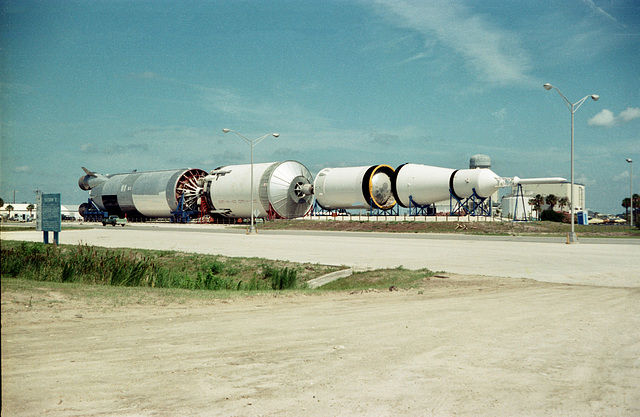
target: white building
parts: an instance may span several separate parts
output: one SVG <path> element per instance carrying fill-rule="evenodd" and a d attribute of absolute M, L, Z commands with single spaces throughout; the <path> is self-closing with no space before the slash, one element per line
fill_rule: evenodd
<path fill-rule="evenodd" d="M 36 215 L 36 205 L 28 203 L 9 203 L 5 202 L 3 206 L 0 209 L 0 214 L 3 220 L 9 219 L 19 221 L 30 221 L 35 219 Z M 12 207 L 12 210 L 7 210 L 8 207 Z M 27 209 L 29 206 L 31 210 Z"/>
<path fill-rule="evenodd" d="M 533 206 L 529 203 L 533 196 L 525 195 L 518 196 L 512 195 L 508 195 L 503 197 L 501 201 L 502 217 L 517 220 L 529 220 L 537 216 L 537 213 L 533 213 Z"/>
<path fill-rule="evenodd" d="M 558 184 L 528 184 L 522 185 L 522 195 L 518 194 L 517 187 L 513 188 L 510 194 L 503 197 L 501 201 L 503 217 L 513 218 L 521 220 L 525 218 L 529 219 L 537 217 L 540 213 L 534 212 L 533 207 L 529 202 L 539 194 L 545 200 L 547 196 L 554 195 L 559 200 L 565 197 L 570 201 L 570 190 L 571 186 L 570 181 Z M 584 211 L 586 206 L 585 199 L 585 186 L 582 184 L 574 184 L 574 212 Z M 542 211 L 550 207 L 544 200 L 540 210 Z M 570 212 L 570 205 L 562 206 L 562 211 Z M 553 210 L 560 211 L 561 209 L 560 204 L 556 204 Z"/>
<path fill-rule="evenodd" d="M 0 215 L 3 221 L 9 219 L 17 221 L 34 221 L 37 216 L 37 204 L 33 203 L 6 203 L 0 208 Z M 75 220 L 84 220 L 79 214 L 78 211 L 79 205 L 61 205 L 61 213 L 63 217 L 68 219 L 72 218 Z M 10 211 L 6 208 L 10 206 L 14 208 Z M 28 210 L 30 206 L 32 210 Z"/>
<path fill-rule="evenodd" d="M 574 211 L 580 211 L 585 210 L 586 205 L 585 200 L 585 186 L 582 184 L 578 184 L 574 183 L 573 192 L 573 198 L 570 197 L 570 190 L 571 186 L 570 182 L 566 182 L 559 184 L 527 184 L 522 186 L 523 192 L 524 195 L 534 197 L 539 194 L 544 197 L 554 194 L 559 199 L 565 197 L 570 201 L 574 201 Z M 565 209 L 569 212 L 569 206 Z"/>

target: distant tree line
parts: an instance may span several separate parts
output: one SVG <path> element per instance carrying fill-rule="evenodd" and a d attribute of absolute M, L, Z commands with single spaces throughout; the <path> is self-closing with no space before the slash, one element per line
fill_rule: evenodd
<path fill-rule="evenodd" d="M 541 220 L 546 220 L 560 222 L 565 221 L 564 208 L 570 206 L 570 201 L 567 196 L 559 198 L 553 194 L 544 197 L 538 193 L 534 198 L 530 199 L 529 203 L 532 207 L 533 211 L 537 212 L 537 217 Z M 542 211 L 542 205 L 546 203 L 549 207 Z M 559 206 L 559 211 L 554 210 L 556 205 Z"/>
<path fill-rule="evenodd" d="M 633 194 L 633 205 L 634 221 L 636 225 L 640 225 L 640 222 L 638 221 L 638 217 L 640 214 L 640 195 L 636 194 Z M 631 206 L 630 201 L 631 203 L 631 198 L 624 198 L 621 205 L 625 208 L 625 216 L 628 220 L 630 215 L 629 210 Z"/>

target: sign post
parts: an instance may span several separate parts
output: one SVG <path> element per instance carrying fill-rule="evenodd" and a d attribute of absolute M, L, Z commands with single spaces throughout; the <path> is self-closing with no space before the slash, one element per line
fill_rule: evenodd
<path fill-rule="evenodd" d="M 54 241 L 57 246 L 59 243 L 59 233 L 61 230 L 61 200 L 59 192 L 58 194 L 37 194 L 36 198 L 37 206 L 36 231 L 43 231 L 43 242 L 47 245 L 49 242 L 49 232 L 54 232 Z"/>

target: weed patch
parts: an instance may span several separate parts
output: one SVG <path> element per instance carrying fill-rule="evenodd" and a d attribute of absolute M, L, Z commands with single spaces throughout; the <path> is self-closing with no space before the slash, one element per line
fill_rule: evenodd
<path fill-rule="evenodd" d="M 229 291 L 244 291 L 285 290 L 299 287 L 298 273 L 299 269 L 310 279 L 337 269 L 332 267 L 306 265 L 303 267 L 290 265 L 280 266 L 281 262 L 267 263 L 263 260 L 253 259 L 246 260 L 214 256 L 174 253 L 163 251 L 150 251 L 100 248 L 86 245 L 68 246 L 45 245 L 41 243 L 3 241 L 1 253 L 2 258 L 1 273 L 3 277 L 55 282 L 134 287 L 174 288 L 194 290 Z"/>
<path fill-rule="evenodd" d="M 333 291 L 379 289 L 388 289 L 392 286 L 402 288 L 413 288 L 422 286 L 424 280 L 434 276 L 434 272 L 428 269 L 412 270 L 406 270 L 402 266 L 392 269 L 384 269 L 361 272 L 357 272 L 350 276 L 326 284 L 318 288 L 320 290 Z"/>

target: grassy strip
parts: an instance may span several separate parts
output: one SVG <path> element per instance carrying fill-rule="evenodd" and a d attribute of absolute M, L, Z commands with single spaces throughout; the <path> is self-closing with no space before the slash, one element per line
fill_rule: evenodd
<path fill-rule="evenodd" d="M 3 241 L 1 276 L 39 281 L 134 287 L 175 288 L 194 290 L 262 291 L 267 290 L 280 290 L 304 287 L 306 281 L 340 268 L 311 264 L 297 264 L 253 258 L 232 258 L 208 255 L 188 254 L 178 252 L 103 248 L 84 245 L 66 245 L 58 246 L 29 242 Z"/>
<path fill-rule="evenodd" d="M 341 231 L 407 233 L 447 233 L 481 235 L 512 235 L 535 236 L 565 236 L 570 230 L 570 225 L 565 223 L 542 221 L 515 222 L 511 221 L 486 221 L 484 217 L 473 218 L 468 222 L 446 221 L 440 217 L 434 221 L 393 220 L 381 221 L 359 220 L 357 214 L 346 220 L 276 220 L 261 223 L 260 228 L 266 230 L 305 230 L 328 231 Z M 581 237 L 640 238 L 640 228 L 631 228 L 625 225 L 581 225 L 575 224 L 575 231 Z M 0 223 L 1 232 L 35 230 L 35 225 L 31 223 L 11 223 Z M 100 223 L 71 223 L 63 224 L 63 230 L 83 229 L 97 227 Z M 398 216 L 399 220 L 404 217 Z"/>
<path fill-rule="evenodd" d="M 277 220 L 266 222 L 260 227 L 265 230 L 301 230 L 334 231 L 376 232 L 419 233 L 445 233 L 487 235 L 516 235 L 539 236 L 565 236 L 570 230 L 570 224 L 545 221 L 518 222 L 508 221 L 484 221 L 479 218 L 473 218 L 468 222 L 445 221 L 441 219 L 437 221 L 373 221 L 357 220 L 357 216 L 352 216 L 352 220 Z M 580 236 L 591 237 L 629 237 L 640 238 L 640 229 L 621 225 L 575 225 L 575 230 Z"/>
<path fill-rule="evenodd" d="M 149 305 L 162 306 L 188 304 L 195 302 L 209 303 L 213 300 L 223 300 L 248 297 L 247 295 L 270 295 L 287 294 L 270 291 L 266 292 L 252 292 L 191 290 L 171 288 L 131 287 L 118 287 L 102 285 L 89 285 L 78 283 L 47 282 L 16 278 L 2 276 L 3 305 L 21 304 L 27 306 L 43 306 L 49 308 L 63 305 L 72 300 L 101 307 L 108 308 L 136 305 Z"/>
<path fill-rule="evenodd" d="M 424 285 L 425 280 L 435 275 L 435 273 L 427 269 L 413 270 L 408 270 L 400 266 L 393 269 L 382 269 L 360 272 L 356 272 L 349 277 L 330 282 L 318 288 L 319 291 L 353 291 L 375 289 L 393 289 L 393 287 L 406 289 L 420 287 Z"/>
<path fill-rule="evenodd" d="M 24 223 L 11 221 L 4 221 L 0 223 L 0 231 L 4 232 L 25 231 L 36 231 L 36 226 L 35 222 L 28 222 Z M 70 222 L 62 222 L 61 228 L 64 232 L 64 230 L 73 230 L 94 228 L 98 226 L 103 227 L 101 223 L 92 223 Z"/>
<path fill-rule="evenodd" d="M 2 276 L 3 314 L 7 311 L 13 311 L 17 308 L 64 308 L 71 300 L 101 309 L 135 306 L 156 306 L 160 307 L 186 305 L 207 305 L 220 300 L 224 302 L 257 297 L 280 298 L 295 297 L 302 294 L 306 297 L 335 293 L 364 291 L 389 292 L 390 289 L 418 289 L 418 294 L 433 294 L 444 289 L 454 292 L 461 283 L 446 279 L 433 278 L 433 273 L 428 270 L 412 271 L 401 268 L 386 270 L 378 270 L 356 273 L 352 276 L 335 281 L 313 290 L 301 287 L 294 290 L 276 291 L 269 289 L 265 291 L 201 290 L 192 290 L 176 288 L 129 287 L 45 281 L 40 281 Z"/>

